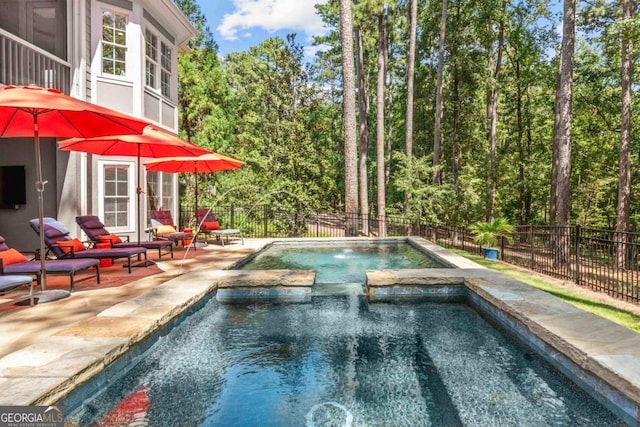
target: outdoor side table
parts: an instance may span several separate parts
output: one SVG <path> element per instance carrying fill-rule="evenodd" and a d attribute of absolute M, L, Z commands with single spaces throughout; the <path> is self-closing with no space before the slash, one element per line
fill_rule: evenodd
<path fill-rule="evenodd" d="M 212 230 L 210 233 L 216 237 L 216 240 L 219 240 L 224 247 L 226 238 L 227 244 L 228 244 L 231 238 L 236 238 L 241 239 L 242 244 L 244 244 L 244 240 L 241 231 L 238 229 L 221 229 L 217 230 Z"/>

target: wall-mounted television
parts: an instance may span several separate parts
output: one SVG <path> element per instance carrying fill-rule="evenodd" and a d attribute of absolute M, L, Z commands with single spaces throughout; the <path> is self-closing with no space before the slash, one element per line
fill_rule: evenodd
<path fill-rule="evenodd" d="M 6 209 L 9 208 L 14 208 L 18 205 L 26 204 L 26 191 L 25 166 L 0 166 L 0 208 Z"/>

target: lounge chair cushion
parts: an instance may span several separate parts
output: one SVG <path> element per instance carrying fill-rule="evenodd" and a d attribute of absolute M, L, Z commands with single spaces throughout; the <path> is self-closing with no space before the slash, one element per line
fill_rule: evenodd
<path fill-rule="evenodd" d="M 7 291 L 9 290 L 25 284 L 29 284 L 32 282 L 32 278 L 28 276 L 0 276 L 0 291 Z"/>
<path fill-rule="evenodd" d="M 61 248 L 64 253 L 70 253 L 72 248 L 74 253 L 80 252 L 86 250 L 86 248 L 83 243 L 78 240 L 80 239 L 74 238 L 75 239 L 55 242 Z"/>
<path fill-rule="evenodd" d="M 103 235 L 100 235 L 96 236 L 98 241 L 101 242 L 105 243 L 109 243 L 112 245 L 122 243 L 122 239 L 119 236 L 111 234 L 107 234 Z"/>
<path fill-rule="evenodd" d="M 0 259 L 2 260 L 2 264 L 5 266 L 13 264 L 20 263 L 24 262 L 29 260 L 25 256 L 18 251 L 12 248 L 0 252 Z"/>
<path fill-rule="evenodd" d="M 206 230 L 216 230 L 220 229 L 220 225 L 218 221 L 213 221 L 211 222 L 204 222 L 202 225 L 202 227 Z"/>
<path fill-rule="evenodd" d="M 95 266 L 99 264 L 99 259 L 85 258 L 83 259 L 46 260 L 45 261 L 45 271 L 53 273 L 62 273 L 75 272 Z M 41 269 L 41 262 L 38 260 L 34 260 L 8 266 L 4 270 L 5 274 L 38 274 Z"/>

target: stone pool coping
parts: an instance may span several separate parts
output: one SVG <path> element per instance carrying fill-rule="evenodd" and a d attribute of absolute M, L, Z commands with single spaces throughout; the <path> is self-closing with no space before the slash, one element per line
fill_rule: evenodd
<path fill-rule="evenodd" d="M 43 340 L 0 359 L 0 405 L 48 405 L 57 403 L 79 386 L 97 375 L 118 358 L 218 289 L 255 286 L 253 275 L 231 270 L 197 270 L 172 279 L 139 296 L 111 307 L 92 317 L 70 325 Z M 402 240 L 430 251 L 435 258 L 460 269 L 442 269 L 420 270 L 412 275 L 409 270 L 367 272 L 369 288 L 380 292 L 400 285 L 414 289 L 427 286 L 442 286 L 444 280 L 454 287 L 463 286 L 484 301 L 520 322 L 544 342 L 581 367 L 602 376 L 605 382 L 615 387 L 636 405 L 627 412 L 637 419 L 640 396 L 640 335 L 597 316 L 587 313 L 552 296 L 502 274 L 482 267 L 421 238 L 411 237 L 394 239 L 358 238 L 340 239 L 347 241 L 377 241 Z M 273 276 L 272 288 L 286 287 L 287 280 Z M 328 239 L 295 239 L 306 242 L 319 241 L 327 243 Z M 283 240 L 266 241 L 261 248 Z"/>

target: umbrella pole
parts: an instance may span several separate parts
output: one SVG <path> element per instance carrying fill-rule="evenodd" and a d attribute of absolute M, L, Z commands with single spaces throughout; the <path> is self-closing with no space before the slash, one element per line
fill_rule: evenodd
<path fill-rule="evenodd" d="M 142 245 L 141 244 L 141 235 L 140 230 L 141 224 L 140 226 L 141 220 L 141 195 L 142 191 L 141 186 L 141 174 L 140 161 L 141 163 L 140 154 L 140 144 L 137 144 L 137 190 L 136 188 L 137 196 L 137 227 L 136 225 L 137 233 L 137 238 L 138 246 Z"/>
<path fill-rule="evenodd" d="M 33 306 L 35 298 L 38 297 L 38 303 L 43 303 L 50 302 L 70 296 L 69 291 L 57 290 L 47 290 L 46 283 L 47 276 L 45 259 L 46 255 L 44 237 L 45 230 L 44 223 L 44 188 L 47 181 L 43 181 L 42 174 L 42 170 L 39 133 L 38 128 L 38 111 L 33 112 L 34 132 L 34 139 L 36 167 L 36 191 L 38 195 L 39 245 L 40 243 L 40 277 L 41 291 L 34 295 L 33 290 L 33 282 L 30 286 L 29 297 L 31 306 Z"/>
<path fill-rule="evenodd" d="M 36 190 L 38 197 L 39 236 L 41 269 L 40 273 L 41 283 L 41 289 L 46 291 L 46 269 L 45 265 L 44 218 L 44 203 L 43 199 L 44 195 L 44 187 L 46 183 L 42 181 L 42 170 L 41 163 L 40 144 L 38 126 L 38 112 L 33 112 L 34 130 L 35 158 L 36 162 Z M 33 304 L 33 299 L 32 292 L 30 292 L 31 304 Z"/>
<path fill-rule="evenodd" d="M 196 224 L 198 224 L 197 210 L 198 208 L 198 177 L 197 164 L 195 164 L 195 209 L 194 211 L 196 219 Z"/>

